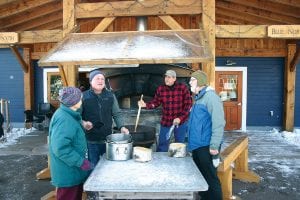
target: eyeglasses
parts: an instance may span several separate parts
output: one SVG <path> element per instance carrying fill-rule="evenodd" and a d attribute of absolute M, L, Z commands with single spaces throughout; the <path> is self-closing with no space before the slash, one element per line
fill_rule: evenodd
<path fill-rule="evenodd" d="M 190 80 L 190 82 L 197 80 L 196 78 L 191 77 Z"/>

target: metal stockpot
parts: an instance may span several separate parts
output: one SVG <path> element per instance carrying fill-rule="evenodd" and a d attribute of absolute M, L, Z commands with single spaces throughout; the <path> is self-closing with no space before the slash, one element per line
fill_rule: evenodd
<path fill-rule="evenodd" d="M 132 158 L 132 151 L 133 145 L 132 141 L 131 136 L 130 134 L 126 134 L 119 133 L 115 134 L 112 134 L 107 136 L 106 141 L 106 157 L 108 160 L 119 161 L 124 160 L 128 160 Z"/>

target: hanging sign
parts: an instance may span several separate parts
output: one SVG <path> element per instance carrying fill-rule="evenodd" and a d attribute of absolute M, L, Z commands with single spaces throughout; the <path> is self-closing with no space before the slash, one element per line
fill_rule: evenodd
<path fill-rule="evenodd" d="M 268 26 L 268 37 L 275 38 L 291 38 L 295 39 L 296 38 L 300 38 L 300 25 L 270 25 L 272 26 Z"/>
<path fill-rule="evenodd" d="M 13 44 L 19 42 L 19 40 L 18 33 L 14 32 L 0 32 L 0 44 Z"/>

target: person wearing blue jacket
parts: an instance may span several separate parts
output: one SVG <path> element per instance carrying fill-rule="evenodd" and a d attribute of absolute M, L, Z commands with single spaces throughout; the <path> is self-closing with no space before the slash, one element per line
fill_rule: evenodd
<path fill-rule="evenodd" d="M 82 94 L 78 88 L 72 87 L 65 87 L 59 91 L 60 107 L 54 114 L 51 120 L 49 128 L 49 149 L 50 165 L 51 181 L 53 185 L 57 187 L 56 200 L 82 200 L 83 184 L 92 168 L 91 164 L 87 158 L 87 144 L 85 136 L 85 133 L 81 124 L 82 123 L 81 114 L 77 110 L 81 107 L 82 101 L 81 102 Z"/>
<path fill-rule="evenodd" d="M 220 182 L 217 175 L 217 169 L 218 163 L 213 161 L 218 160 L 218 156 L 223 138 L 225 123 L 223 105 L 222 101 L 213 89 L 208 86 L 207 75 L 202 71 L 198 70 L 191 74 L 190 85 L 192 93 L 194 93 L 194 103 L 190 113 L 188 128 L 188 148 L 192 153 L 193 159 L 209 186 L 208 191 L 200 192 L 201 200 L 218 200 L 222 199 L 222 191 Z"/>

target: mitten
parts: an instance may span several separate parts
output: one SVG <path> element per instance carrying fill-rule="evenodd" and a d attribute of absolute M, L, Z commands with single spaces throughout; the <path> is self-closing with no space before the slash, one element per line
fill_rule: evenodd
<path fill-rule="evenodd" d="M 83 163 L 80 168 L 85 171 L 91 170 L 92 168 L 92 166 L 90 162 L 88 161 L 90 160 L 85 159 L 83 162 Z"/>

